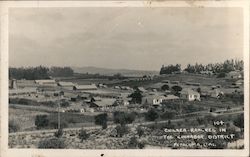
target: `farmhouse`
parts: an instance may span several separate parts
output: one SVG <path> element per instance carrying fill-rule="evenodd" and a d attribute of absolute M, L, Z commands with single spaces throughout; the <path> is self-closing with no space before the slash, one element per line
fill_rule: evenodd
<path fill-rule="evenodd" d="M 200 101 L 200 94 L 197 92 L 193 90 L 189 89 L 183 89 L 180 93 L 180 97 L 181 99 L 185 99 L 189 101 L 193 101 L 197 100 Z"/>
<path fill-rule="evenodd" d="M 103 98 L 99 100 L 97 100 L 95 99 L 90 102 L 90 107 L 93 108 L 103 108 L 112 107 L 114 104 L 116 100 L 117 99 L 107 98 Z"/>
<path fill-rule="evenodd" d="M 166 97 L 165 96 L 153 95 L 149 95 L 144 97 L 143 96 L 141 104 L 148 104 L 157 105 L 161 104 Z"/>
<path fill-rule="evenodd" d="M 225 93 L 223 93 L 223 92 L 218 89 L 215 89 L 211 90 L 208 92 L 209 96 L 214 98 L 218 98 Z"/>
<path fill-rule="evenodd" d="M 73 90 L 83 91 L 86 90 L 97 90 L 97 86 L 95 84 L 91 84 L 89 85 L 75 85 L 73 86 Z"/>

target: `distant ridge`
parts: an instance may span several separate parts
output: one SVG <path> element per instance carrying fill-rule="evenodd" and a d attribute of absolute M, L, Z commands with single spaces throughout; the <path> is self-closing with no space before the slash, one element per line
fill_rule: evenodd
<path fill-rule="evenodd" d="M 90 66 L 87 67 L 72 67 L 72 69 L 73 69 L 75 73 L 85 73 L 94 74 L 98 73 L 102 75 L 109 75 L 107 76 L 113 75 L 119 73 L 125 76 L 135 76 L 152 75 L 156 75 L 160 73 L 158 71 L 154 71 L 138 70 L 122 69 L 118 69 L 102 68 Z"/>

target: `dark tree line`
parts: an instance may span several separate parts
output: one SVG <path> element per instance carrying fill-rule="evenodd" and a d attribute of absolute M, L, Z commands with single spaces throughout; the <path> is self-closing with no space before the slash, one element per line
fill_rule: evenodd
<path fill-rule="evenodd" d="M 243 60 L 232 59 L 230 60 L 225 60 L 225 61 L 221 63 L 209 64 L 205 65 L 196 63 L 194 65 L 190 64 L 188 64 L 184 71 L 186 71 L 190 73 L 200 73 L 203 71 L 210 71 L 214 73 L 227 73 L 231 71 L 238 70 L 243 70 L 244 64 Z M 180 64 L 172 65 L 173 64 L 166 66 L 163 65 L 160 70 L 160 75 L 165 74 L 171 74 L 176 72 L 180 72 L 181 70 L 181 66 Z"/>
<path fill-rule="evenodd" d="M 231 71 L 238 70 L 243 70 L 244 65 L 243 60 L 238 60 L 230 59 L 232 60 L 227 60 L 221 63 L 209 64 L 205 65 L 199 64 L 197 63 L 193 65 L 189 64 L 187 66 L 184 70 L 190 73 L 200 73 L 202 71 L 212 71 L 214 73 L 227 73 Z"/>
<path fill-rule="evenodd" d="M 16 68 L 10 67 L 9 70 L 9 78 L 12 79 L 24 79 L 28 80 L 45 79 L 49 79 L 50 77 L 51 76 L 56 77 L 69 76 L 73 76 L 74 72 L 70 67 L 54 67 L 48 68 L 43 66 L 39 66 L 37 67 L 26 67 Z"/>
<path fill-rule="evenodd" d="M 181 70 L 181 65 L 179 64 L 174 65 L 170 64 L 172 65 L 164 66 L 164 64 L 160 70 L 160 75 L 165 74 L 171 74 L 175 72 L 180 72 Z"/>

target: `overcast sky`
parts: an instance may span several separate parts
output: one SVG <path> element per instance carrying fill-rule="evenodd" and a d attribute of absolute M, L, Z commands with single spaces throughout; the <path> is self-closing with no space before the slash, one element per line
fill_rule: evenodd
<path fill-rule="evenodd" d="M 20 67 L 21 66 L 36 66 L 40 65 L 51 66 L 92 66 L 108 68 L 140 69 L 145 70 L 159 70 L 162 65 L 180 63 L 184 66 L 188 63 L 205 63 L 220 62 L 226 59 L 235 58 L 242 59 L 243 55 L 243 21 L 242 10 L 239 8 L 137 8 L 42 8 L 16 9 L 10 9 L 9 31 L 10 35 L 9 39 L 10 45 L 9 50 L 10 66 Z"/>

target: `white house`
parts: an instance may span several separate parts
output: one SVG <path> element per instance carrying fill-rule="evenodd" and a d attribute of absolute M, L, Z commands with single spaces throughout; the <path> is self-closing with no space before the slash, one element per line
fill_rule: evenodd
<path fill-rule="evenodd" d="M 197 100 L 200 101 L 200 94 L 197 92 L 191 89 L 183 89 L 180 93 L 180 97 L 181 99 L 185 99 L 189 101 L 193 101 Z"/>
<path fill-rule="evenodd" d="M 166 97 L 165 96 L 153 95 L 150 95 L 146 96 L 142 98 L 142 102 L 140 103 L 144 104 L 148 104 L 157 105 L 161 104 Z"/>

